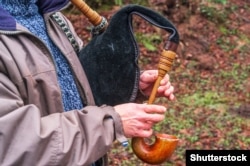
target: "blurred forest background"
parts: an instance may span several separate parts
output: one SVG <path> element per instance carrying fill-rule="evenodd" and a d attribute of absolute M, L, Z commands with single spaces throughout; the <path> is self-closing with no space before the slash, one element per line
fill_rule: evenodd
<path fill-rule="evenodd" d="M 177 136 L 180 140 L 178 147 L 170 160 L 162 164 L 164 166 L 185 166 L 185 149 L 209 149 L 218 150 L 239 149 L 250 150 L 250 0 L 141 0 L 86 0 L 87 4 L 104 16 L 109 20 L 115 12 L 125 5 L 130 4 L 137 4 L 146 6 L 160 13 L 170 20 L 176 27 L 180 35 L 180 43 L 177 52 L 177 57 L 170 73 L 171 81 L 175 88 L 176 101 L 171 101 L 161 98 L 156 101 L 157 104 L 164 105 L 168 108 L 166 115 L 165 121 L 155 126 L 155 130 L 161 132 L 171 134 Z M 140 48 L 140 63 L 141 69 L 156 69 L 160 54 L 163 48 L 166 40 L 169 34 L 149 24 L 141 19 L 137 16 L 134 17 L 134 33 Z M 131 147 L 123 148 L 118 143 L 114 143 L 114 147 L 109 153 L 110 165 L 129 166 L 147 166 L 133 154 Z M 91 25 L 85 17 L 73 6 L 64 11 L 67 16 L 72 22 L 75 27 L 77 32 L 87 45 L 91 39 L 90 31 Z"/>

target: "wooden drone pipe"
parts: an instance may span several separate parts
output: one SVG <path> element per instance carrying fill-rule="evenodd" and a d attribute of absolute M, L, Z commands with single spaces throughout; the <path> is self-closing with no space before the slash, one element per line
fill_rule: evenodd
<path fill-rule="evenodd" d="M 101 22 L 102 20 L 102 16 L 100 16 L 97 12 L 92 9 L 82 0 L 71 0 L 71 3 L 75 5 L 89 20 L 94 26 L 98 26 Z"/>
<path fill-rule="evenodd" d="M 71 0 L 71 3 L 75 6 L 87 17 L 89 21 L 94 27 L 93 29 L 92 27 L 92 33 L 93 35 L 97 35 L 103 32 L 104 32 L 108 25 L 106 18 L 105 18 L 100 15 L 95 11 L 88 6 L 83 0 Z"/>
<path fill-rule="evenodd" d="M 160 164 L 170 158 L 176 148 L 177 144 L 179 140 L 175 136 L 166 134 L 161 134 L 157 133 L 153 135 L 155 136 L 155 141 L 153 144 L 149 144 L 145 143 L 145 138 L 141 138 L 137 137 L 132 138 L 132 148 L 137 157 L 143 161 L 149 164 Z M 168 41 L 166 48 L 162 51 L 160 58 L 160 60 L 158 66 L 158 77 L 155 83 L 152 91 L 148 101 L 148 104 L 152 104 L 154 102 L 157 92 L 157 90 L 159 86 L 161 81 L 166 74 L 171 68 L 176 55 L 177 54 L 173 51 L 177 48 L 175 44 L 176 43 L 170 44 L 173 43 Z M 168 49 L 170 50 L 165 50 Z"/>

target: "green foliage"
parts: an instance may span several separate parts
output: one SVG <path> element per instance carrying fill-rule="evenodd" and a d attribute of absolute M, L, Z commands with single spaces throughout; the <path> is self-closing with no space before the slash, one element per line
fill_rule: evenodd
<path fill-rule="evenodd" d="M 115 0 L 115 5 L 119 5 L 120 7 L 123 3 L 122 0 Z"/>
<path fill-rule="evenodd" d="M 157 49 L 156 45 L 160 43 L 162 40 L 161 36 L 157 34 L 148 34 L 140 33 L 136 33 L 135 36 L 136 39 L 138 43 L 144 44 L 143 45 L 147 50 L 152 51 L 156 51 Z"/>
<path fill-rule="evenodd" d="M 227 0 L 211 0 L 211 2 L 212 2 L 225 5 L 226 3 L 227 5 Z"/>
<path fill-rule="evenodd" d="M 218 77 L 220 79 L 224 80 L 224 82 L 234 82 L 233 84 L 229 84 L 226 88 L 231 89 L 235 92 L 240 91 L 244 91 L 245 85 L 247 85 L 248 81 L 247 79 L 249 76 L 250 70 L 250 66 L 248 65 L 243 65 L 235 63 L 233 64 L 231 69 L 226 71 L 227 70 L 221 70 L 216 77 Z M 221 85 L 223 87 L 223 81 Z M 223 90 L 225 89 L 221 89 Z"/>
<path fill-rule="evenodd" d="M 201 5 L 200 8 L 200 13 L 205 17 L 211 21 L 213 22 L 222 24 L 222 23 L 226 22 L 228 13 L 227 11 L 222 9 L 218 9 L 212 6 Z"/>
<path fill-rule="evenodd" d="M 185 95 L 181 100 L 184 104 L 194 108 L 201 107 L 216 108 L 216 107 L 221 105 L 221 103 L 225 103 L 227 100 L 216 91 L 204 91 L 206 92 L 197 91 L 197 92 L 191 95 Z"/>
<path fill-rule="evenodd" d="M 223 24 L 224 23 L 227 21 L 228 14 L 233 10 L 233 7 L 231 7 L 231 8 L 227 6 L 227 0 L 208 0 L 210 1 L 205 1 L 200 3 L 200 11 L 201 15 L 202 15 L 206 18 L 215 23 Z"/>

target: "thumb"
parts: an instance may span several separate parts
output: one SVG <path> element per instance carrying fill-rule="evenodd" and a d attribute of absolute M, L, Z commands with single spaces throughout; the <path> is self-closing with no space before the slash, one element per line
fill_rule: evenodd
<path fill-rule="evenodd" d="M 148 70 L 150 71 L 146 71 L 141 74 L 140 79 L 142 82 L 147 83 L 155 81 L 158 75 L 158 72 L 155 70 Z"/>

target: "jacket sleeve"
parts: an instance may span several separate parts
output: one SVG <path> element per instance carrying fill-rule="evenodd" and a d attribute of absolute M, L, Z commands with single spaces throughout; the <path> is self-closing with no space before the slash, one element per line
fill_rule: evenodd
<path fill-rule="evenodd" d="M 15 165 L 68 165 L 72 166 L 83 165 L 89 165 L 94 161 L 103 156 L 109 149 L 113 141 L 117 138 L 120 142 L 127 141 L 123 134 L 120 118 L 118 114 L 114 111 L 112 107 L 106 106 L 101 107 L 89 106 L 80 111 L 77 110 L 68 112 L 51 114 L 47 116 L 41 117 L 40 112 L 35 105 L 24 105 L 17 88 L 4 74 L 0 73 L 0 165 L 4 166 Z"/>

